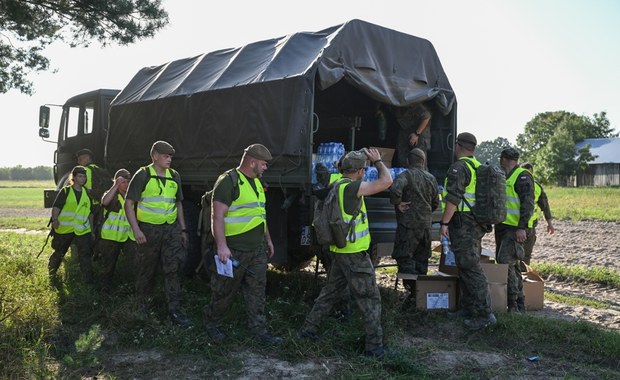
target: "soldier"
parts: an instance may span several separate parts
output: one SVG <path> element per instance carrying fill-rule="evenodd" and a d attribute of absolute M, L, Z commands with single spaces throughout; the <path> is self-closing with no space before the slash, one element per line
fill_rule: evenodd
<path fill-rule="evenodd" d="M 328 274 L 328 278 L 298 334 L 302 338 L 318 339 L 319 326 L 323 318 L 329 314 L 335 303 L 341 299 L 341 290 L 347 285 L 365 320 L 366 341 L 365 346 L 365 355 L 373 357 L 382 357 L 385 353 L 383 345 L 383 334 L 381 324 L 381 298 L 376 282 L 374 269 L 367 250 L 370 244 L 370 237 L 364 197 L 378 193 L 388 188 L 392 182 L 389 171 L 382 161 L 378 149 L 365 149 L 349 152 L 342 161 L 342 173 L 347 182 L 339 187 L 339 201 L 343 219 L 348 220 L 361 204 L 361 210 L 354 219 L 354 226 L 355 239 L 348 238 L 344 248 L 338 248 L 333 244 L 329 249 L 334 253 L 332 266 Z M 368 159 L 379 170 L 379 178 L 371 182 L 362 182 Z"/>
<path fill-rule="evenodd" d="M 500 224 L 496 224 L 494 228 L 495 233 L 496 257 L 498 263 L 508 264 L 508 282 L 507 295 L 509 312 L 518 312 L 525 311 L 525 301 L 522 286 L 522 278 L 519 261 L 524 259 L 525 255 L 523 243 L 526 241 L 529 222 L 533 215 L 535 205 L 534 198 L 534 182 L 530 172 L 518 166 L 519 152 L 514 148 L 508 147 L 502 150 L 500 157 L 500 165 L 506 173 L 506 200 L 507 212 L 506 219 Z"/>
<path fill-rule="evenodd" d="M 555 231 L 553 224 L 553 217 L 550 208 L 547 196 L 541 184 L 534 178 L 535 198 L 535 204 L 542 210 L 547 226 L 546 230 L 549 235 L 553 235 Z M 538 212 L 535 208 L 533 215 L 528 224 L 528 232 L 526 241 L 523 243 L 524 247 L 525 255 L 523 262 L 528 265 L 530 264 L 533 248 L 537 239 L 536 236 L 536 229 L 538 222 Z M 529 163 L 524 163 L 520 166 L 529 171 L 533 175 L 533 166 Z M 525 266 L 521 266 L 521 271 L 526 271 Z"/>
<path fill-rule="evenodd" d="M 164 141 L 156 141 L 152 146 L 150 154 L 152 161 L 150 165 L 141 168 L 133 175 L 127 191 L 124 209 L 136 241 L 138 245 L 136 258 L 137 270 L 136 290 L 144 311 L 148 311 L 151 301 L 151 295 L 155 282 L 155 277 L 160 263 L 164 276 L 164 283 L 168 306 L 169 315 L 172 322 L 182 327 L 191 327 L 192 323 L 181 309 L 182 290 L 179 275 L 180 268 L 186 255 L 185 250 L 188 239 L 182 204 L 183 197 L 180 175 L 170 167 L 175 150 L 170 144 Z"/>
<path fill-rule="evenodd" d="M 431 114 L 428 108 L 423 103 L 417 103 L 410 106 L 397 108 L 395 112 L 395 116 L 400 128 L 398 130 L 396 154 L 397 154 L 397 166 L 402 167 L 407 167 L 407 156 L 412 148 L 419 148 L 423 150 L 425 154 L 430 148 L 430 128 Z"/>
<path fill-rule="evenodd" d="M 225 264 L 232 258 L 238 260 L 239 266 L 233 271 L 233 278 L 219 275 L 211 264 L 211 302 L 204 309 L 207 332 L 210 338 L 217 344 L 225 339 L 225 334 L 222 330 L 222 322 L 238 289 L 242 288 L 245 297 L 249 329 L 258 342 L 270 344 L 281 344 L 283 339 L 268 332 L 264 309 L 266 301 L 265 295 L 268 260 L 274 253 L 274 248 L 267 225 L 265 204 L 267 199 L 260 178 L 267 167 L 267 162 L 273 158 L 268 149 L 263 144 L 252 144 L 245 149 L 239 166 L 235 169 L 238 174 L 238 194 L 234 191 L 235 187 L 232 182 L 232 177 L 227 173 L 221 174 L 214 186 L 212 208 L 212 228 L 218 259 Z"/>
<path fill-rule="evenodd" d="M 96 237 L 99 236 L 99 231 L 102 220 L 102 209 L 100 201 L 103 194 L 111 185 L 108 172 L 94 163 L 94 153 L 89 149 L 81 149 L 76 154 L 76 158 L 77 164 L 85 168 L 87 180 L 84 186 L 91 200 L 93 206 L 92 209 L 93 222 L 92 229 Z"/>
<path fill-rule="evenodd" d="M 91 200 L 83 187 L 86 181 L 86 169 L 81 166 L 75 166 L 72 170 L 68 185 L 59 192 L 53 204 L 51 220 L 53 229 L 52 233 L 53 237 L 52 244 L 53 252 L 48 263 L 48 268 L 51 279 L 55 281 L 57 271 L 65 255 L 72 243 L 76 243 L 80 269 L 87 284 L 94 284 L 95 280 L 92 264 L 91 246 L 92 230 Z"/>
<path fill-rule="evenodd" d="M 432 254 L 431 247 L 432 240 L 431 236 L 432 212 L 439 206 L 438 185 L 436 179 L 433 175 L 424 169 L 426 165 L 426 155 L 420 148 L 415 148 L 410 151 L 408 158 L 409 168 L 398 176 L 390 188 L 391 203 L 395 205 L 395 210 L 397 222 L 394 249 L 392 256 L 397 262 L 399 273 L 419 274 L 426 275 L 428 268 L 428 261 Z M 415 281 L 405 280 L 404 284 L 411 294 L 415 294 L 413 287 Z"/>
<path fill-rule="evenodd" d="M 104 215 L 98 245 L 103 269 L 102 278 L 102 290 L 107 291 L 111 289 L 115 269 L 118 258 L 121 252 L 132 260 L 135 260 L 136 250 L 135 238 L 130 225 L 127 220 L 124 208 L 126 192 L 131 178 L 129 171 L 125 169 L 119 169 L 114 176 L 114 183 L 111 188 L 104 193 L 101 200 L 101 204 L 104 209 Z"/>
<path fill-rule="evenodd" d="M 451 240 L 451 247 L 455 255 L 457 267 L 459 271 L 459 287 L 461 291 L 460 304 L 461 308 L 456 312 L 447 314 L 451 318 L 464 318 L 464 326 L 471 330 L 479 330 L 497 322 L 490 306 L 490 297 L 486 277 L 480 265 L 481 241 L 486 231 L 484 227 L 477 223 L 464 199 L 468 199 L 469 204 L 475 203 L 475 195 L 476 173 L 466 161 L 476 168 L 481 164 L 474 156 L 477 141 L 474 135 L 467 132 L 458 134 L 454 148 L 455 154 L 457 159 L 448 170 L 443 193 L 443 213 L 441 221 L 440 235 L 445 236 Z"/>

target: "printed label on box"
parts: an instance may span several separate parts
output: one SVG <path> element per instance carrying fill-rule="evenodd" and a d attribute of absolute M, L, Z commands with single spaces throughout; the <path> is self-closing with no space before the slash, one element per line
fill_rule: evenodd
<path fill-rule="evenodd" d="M 449 309 L 449 293 L 426 293 L 426 299 L 427 309 Z"/>

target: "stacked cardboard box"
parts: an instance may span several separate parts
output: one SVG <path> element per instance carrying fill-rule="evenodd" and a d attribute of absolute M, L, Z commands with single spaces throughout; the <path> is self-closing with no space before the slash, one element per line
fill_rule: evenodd
<path fill-rule="evenodd" d="M 483 248 L 480 260 L 480 264 L 487 278 L 487 282 L 491 298 L 491 306 L 494 311 L 502 312 L 507 310 L 507 282 L 508 264 L 495 264 L 495 254 L 490 250 Z M 458 278 L 458 269 L 453 259 L 449 258 L 442 252 L 440 258 L 439 272 L 449 274 Z"/>
<path fill-rule="evenodd" d="M 432 275 L 419 275 L 398 273 L 397 277 L 398 279 L 415 281 L 415 286 L 416 308 L 419 310 L 439 310 L 443 309 L 453 311 L 457 309 L 458 285 L 456 276 L 451 276 L 440 272 Z"/>

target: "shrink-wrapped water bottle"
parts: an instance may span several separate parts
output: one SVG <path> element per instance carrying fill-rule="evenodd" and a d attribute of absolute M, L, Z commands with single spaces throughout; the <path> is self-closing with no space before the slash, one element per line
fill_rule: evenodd
<path fill-rule="evenodd" d="M 445 257 L 445 262 L 444 260 L 445 265 L 452 266 L 456 266 L 456 260 L 453 251 L 451 250 L 450 243 L 449 239 L 446 236 L 442 235 L 440 240 L 442 245 L 442 251 Z"/>

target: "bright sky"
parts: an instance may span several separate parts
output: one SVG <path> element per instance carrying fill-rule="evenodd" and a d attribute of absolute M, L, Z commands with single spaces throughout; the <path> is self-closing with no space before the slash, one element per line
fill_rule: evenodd
<path fill-rule="evenodd" d="M 188 0 L 162 0 L 170 16 L 170 24 L 154 38 L 126 47 L 111 46 L 103 48 L 95 44 L 88 48 L 70 48 L 60 44 L 54 45 L 45 52 L 58 72 L 31 75 L 37 93 L 32 98 L 14 91 L 0 95 L 0 128 L 4 137 L 0 167 L 53 165 L 54 145 L 38 138 L 38 107 L 46 103 L 60 104 L 73 95 L 99 88 L 123 88 L 140 68 L 221 49 L 242 46 L 252 42 L 283 36 L 300 31 L 316 31 L 354 19 L 359 19 L 429 40 L 433 43 L 457 97 L 459 131 L 472 131 L 482 142 L 502 136 L 514 143 L 518 134 L 523 132 L 525 123 L 541 112 L 563 110 L 589 116 L 605 110 L 613 128 L 620 129 L 620 2 L 613 0 L 445 0 L 425 1 L 411 0 L 384 2 L 361 0 L 317 0 L 301 3 L 284 0 L 268 0 L 251 2 Z M 54 124 L 50 130 L 54 139 L 58 129 Z"/>

